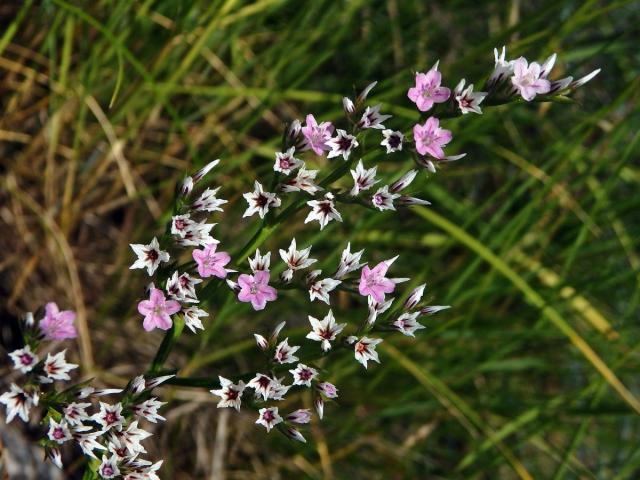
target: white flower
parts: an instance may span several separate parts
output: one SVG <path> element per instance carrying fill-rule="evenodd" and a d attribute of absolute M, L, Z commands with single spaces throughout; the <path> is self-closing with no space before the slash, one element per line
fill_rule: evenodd
<path fill-rule="evenodd" d="M 393 322 L 394 327 L 404 335 L 414 337 L 415 335 L 415 331 L 421 329 L 426 328 L 415 320 L 419 314 L 419 312 L 405 312 Z"/>
<path fill-rule="evenodd" d="M 100 407 L 100 412 L 94 414 L 91 419 L 101 425 L 104 432 L 114 428 L 119 431 L 122 430 L 124 419 L 122 416 L 122 404 L 118 403 L 111 405 L 99 401 Z"/>
<path fill-rule="evenodd" d="M 303 191 L 312 195 L 323 189 L 314 182 L 319 171 L 317 170 L 308 170 L 303 165 L 298 172 L 295 178 L 288 181 L 281 187 L 282 192 L 287 193 Z"/>
<path fill-rule="evenodd" d="M 326 279 L 319 280 L 312 283 L 309 288 L 310 301 L 315 301 L 313 300 L 318 299 L 329 305 L 330 301 L 329 293 L 335 289 L 338 285 L 342 283 L 341 280 L 337 280 L 332 278 L 324 278 Z"/>
<path fill-rule="evenodd" d="M 341 259 L 337 270 L 334 277 L 340 280 L 348 274 L 359 269 L 367 263 L 359 263 L 362 255 L 364 253 L 364 249 L 357 252 L 351 253 L 350 248 L 350 241 L 347 246 L 343 251 L 341 255 Z"/>
<path fill-rule="evenodd" d="M 242 395 L 246 385 L 240 380 L 238 384 L 234 384 L 229 380 L 219 375 L 219 380 L 221 385 L 221 389 L 215 390 L 210 390 L 211 393 L 221 398 L 217 405 L 218 408 L 226 408 L 230 407 L 235 408 L 238 412 L 240 409 Z"/>
<path fill-rule="evenodd" d="M 158 414 L 158 409 L 167 403 L 159 401 L 156 397 L 153 397 L 147 400 L 146 400 L 140 404 L 134 406 L 133 411 L 136 415 L 140 416 L 153 423 L 157 423 L 158 420 L 164 421 L 166 419 L 164 417 Z"/>
<path fill-rule="evenodd" d="M 118 477 L 121 473 L 118 467 L 117 463 L 118 459 L 114 453 L 111 457 L 107 458 L 106 454 L 102 458 L 102 462 L 98 468 L 98 472 L 101 477 L 105 479 L 109 479 Z"/>
<path fill-rule="evenodd" d="M 474 84 L 469 84 L 464 90 L 465 79 L 462 79 L 456 87 L 454 91 L 454 96 L 462 113 L 465 114 L 472 112 L 478 114 L 482 114 L 482 111 L 479 105 L 485 99 L 488 94 L 487 92 L 473 92 Z"/>
<path fill-rule="evenodd" d="M 110 441 L 118 450 L 126 449 L 129 455 L 128 456 L 134 457 L 140 453 L 146 453 L 145 449 L 140 442 L 152 435 L 151 433 L 138 427 L 138 421 L 136 420 L 131 422 L 128 427 L 120 432 L 111 431 L 110 436 Z"/>
<path fill-rule="evenodd" d="M 0 395 L 0 402 L 6 406 L 6 423 L 10 423 L 17 414 L 24 422 L 28 422 L 29 418 L 29 413 L 32 406 L 37 406 L 39 399 L 37 394 L 30 396 L 22 389 L 15 384 L 12 383 L 10 387 L 10 391 Z"/>
<path fill-rule="evenodd" d="M 378 344 L 382 342 L 382 339 L 374 339 L 363 337 L 361 339 L 354 343 L 354 348 L 355 356 L 356 360 L 362 364 L 366 370 L 367 366 L 367 362 L 370 360 L 380 363 L 378 355 L 375 349 Z"/>
<path fill-rule="evenodd" d="M 248 259 L 250 267 L 253 273 L 260 271 L 265 271 L 269 273 L 271 256 L 271 252 L 267 252 L 265 255 L 261 255 L 260 250 L 257 248 L 254 258 L 250 258 Z"/>
<path fill-rule="evenodd" d="M 86 413 L 86 408 L 91 407 L 91 403 L 80 403 L 72 402 L 67 405 L 63 410 L 64 417 L 66 421 L 69 425 L 74 425 L 78 426 L 82 425 L 83 421 L 87 420 L 91 417 Z"/>
<path fill-rule="evenodd" d="M 342 222 L 342 217 L 335 207 L 333 194 L 327 193 L 325 196 L 325 200 L 313 200 L 306 203 L 312 208 L 312 209 L 306 218 L 304 224 L 308 223 L 316 219 L 320 224 L 321 231 L 331 220 L 336 220 Z"/>
<path fill-rule="evenodd" d="M 295 369 L 289 371 L 293 376 L 294 381 L 293 385 L 299 385 L 304 386 L 311 387 L 311 383 L 313 379 L 317 376 L 318 372 L 313 368 L 307 366 L 301 363 L 299 363 Z"/>
<path fill-rule="evenodd" d="M 204 220 L 200 222 L 192 222 L 186 225 L 183 234 L 179 236 L 177 243 L 182 246 L 205 246 L 212 243 L 219 243 L 219 241 L 212 237 L 210 233 L 213 228 L 216 224 L 207 224 Z"/>
<path fill-rule="evenodd" d="M 223 212 L 221 205 L 228 203 L 228 201 L 224 199 L 219 199 L 215 196 L 221 187 L 219 187 L 214 189 L 208 188 L 204 191 L 202 193 L 198 199 L 192 204 L 192 208 L 198 211 L 214 212 L 215 211 Z"/>
<path fill-rule="evenodd" d="M 359 144 L 355 136 L 348 134 L 345 130 L 337 129 L 337 136 L 329 140 L 327 144 L 331 149 L 326 158 L 333 158 L 342 155 L 344 160 L 347 160 L 352 150 L 356 148 Z"/>
<path fill-rule="evenodd" d="M 396 198 L 401 196 L 398 194 L 389 192 L 389 186 L 385 185 L 379 189 L 372 198 L 372 205 L 381 211 L 388 210 L 396 210 L 393 203 Z"/>
<path fill-rule="evenodd" d="M 262 396 L 265 401 L 269 399 L 282 400 L 284 395 L 285 395 L 290 387 L 282 384 L 280 379 L 273 378 L 259 372 L 246 386 L 255 390 L 256 397 Z"/>
<path fill-rule="evenodd" d="M 183 239 L 191 227 L 197 223 L 190 218 L 190 214 L 184 214 L 182 215 L 175 215 L 172 217 L 171 230 L 171 234 L 176 235 Z"/>
<path fill-rule="evenodd" d="M 138 259 L 129 267 L 132 269 L 147 268 L 148 274 L 151 277 L 162 261 L 163 262 L 168 262 L 170 257 L 168 252 L 160 250 L 158 241 L 156 237 L 154 237 L 150 244 L 146 245 L 140 244 L 130 244 L 130 246 L 138 257 Z"/>
<path fill-rule="evenodd" d="M 362 160 L 359 160 L 355 170 L 349 170 L 354 180 L 354 185 L 350 192 L 350 196 L 357 196 L 362 191 L 367 190 L 380 180 L 375 179 L 377 171 L 377 166 L 375 166 L 370 169 L 365 169 Z"/>
<path fill-rule="evenodd" d="M 205 330 L 200 317 L 207 317 L 210 315 L 205 311 L 195 306 L 191 306 L 182 310 L 182 314 L 186 325 L 193 333 L 196 333 L 196 329 Z"/>
<path fill-rule="evenodd" d="M 66 362 L 65 357 L 66 349 L 54 355 L 48 354 L 43 366 L 46 377 L 38 377 L 42 383 L 50 383 L 54 380 L 69 380 L 71 379 L 68 372 L 78 367 L 78 365 L 69 363 Z"/>
<path fill-rule="evenodd" d="M 48 438 L 52 441 L 62 444 L 68 440 L 72 439 L 72 436 L 67 424 L 67 423 L 64 419 L 59 422 L 61 423 L 56 422 L 53 418 L 50 418 L 49 423 Z"/>
<path fill-rule="evenodd" d="M 9 354 L 14 364 L 14 369 L 18 369 L 21 373 L 26 373 L 32 370 L 34 366 L 38 363 L 38 357 L 30 349 L 29 345 L 25 345 L 24 348 L 15 350 Z"/>
<path fill-rule="evenodd" d="M 288 250 L 280 249 L 279 252 L 282 259 L 287 265 L 288 268 L 283 272 L 281 276 L 284 281 L 291 281 L 294 271 L 300 270 L 308 267 L 318 260 L 309 257 L 312 246 L 310 246 L 305 249 L 297 250 L 296 240 L 293 238 Z"/>
<path fill-rule="evenodd" d="M 167 280 L 166 289 L 169 296 L 182 303 L 198 303 L 198 301 L 195 289 L 195 285 L 202 283 L 203 279 L 191 277 L 188 273 L 179 274 L 179 271 L 174 271 L 171 277 Z"/>
<path fill-rule="evenodd" d="M 501 52 L 499 54 L 498 49 L 494 48 L 494 52 L 495 66 L 494 71 L 488 80 L 487 85 L 491 88 L 504 81 L 508 77 L 512 74 L 513 70 L 513 61 L 506 61 L 506 49 L 503 45 Z"/>
<path fill-rule="evenodd" d="M 402 132 L 389 129 L 385 129 L 382 133 L 384 138 L 381 145 L 386 147 L 386 152 L 387 154 L 403 150 L 402 149 L 404 137 Z"/>
<path fill-rule="evenodd" d="M 275 163 L 273 169 L 274 171 L 279 172 L 283 174 L 288 175 L 293 171 L 300 167 L 304 165 L 304 162 L 294 157 L 295 147 L 291 147 L 285 153 L 277 152 L 275 155 Z"/>
<path fill-rule="evenodd" d="M 259 419 L 254 423 L 263 425 L 266 428 L 268 432 L 276 425 L 283 421 L 282 417 L 278 413 L 278 407 L 270 407 L 268 408 L 263 408 L 259 410 Z"/>
<path fill-rule="evenodd" d="M 274 355 L 274 359 L 277 363 L 282 364 L 293 363 L 299 360 L 293 354 L 300 349 L 300 346 L 290 346 L 288 343 L 288 338 L 287 338 L 279 343 L 275 351 Z"/>
<path fill-rule="evenodd" d="M 103 433 L 102 431 L 99 431 L 86 434 L 74 434 L 74 438 L 80 447 L 84 454 L 92 458 L 97 459 L 97 456 L 93 452 L 93 450 L 106 450 L 106 447 L 98 442 L 97 443 L 97 438 L 101 437 Z"/>
<path fill-rule="evenodd" d="M 365 111 L 361 119 L 358 124 L 359 128 L 364 128 L 385 129 L 385 126 L 381 123 L 392 117 L 391 115 L 386 115 L 380 114 L 380 109 L 381 105 L 377 105 L 373 107 L 366 107 Z"/>
<path fill-rule="evenodd" d="M 254 215 L 256 212 L 262 219 L 270 209 L 278 207 L 281 205 L 281 200 L 273 193 L 265 192 L 262 186 L 258 181 L 254 181 L 254 191 L 243 194 L 244 197 L 248 204 L 248 209 L 243 213 L 243 218 Z"/>
<path fill-rule="evenodd" d="M 313 330 L 307 334 L 306 338 L 312 340 L 321 342 L 321 349 L 326 352 L 331 349 L 331 341 L 335 340 L 336 336 L 342 332 L 346 324 L 337 324 L 334 317 L 331 308 L 326 316 L 321 320 L 319 320 L 311 316 L 307 316 L 310 322 Z"/>
<path fill-rule="evenodd" d="M 395 297 L 387 299 L 383 302 L 377 302 L 372 296 L 368 296 L 368 305 L 369 313 L 367 321 L 368 324 L 371 325 L 376 321 L 378 315 L 382 314 L 390 308 L 392 304 L 395 299 Z"/>

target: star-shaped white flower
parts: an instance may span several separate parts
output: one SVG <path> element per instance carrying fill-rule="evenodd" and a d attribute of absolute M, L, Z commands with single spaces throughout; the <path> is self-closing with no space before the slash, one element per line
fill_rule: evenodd
<path fill-rule="evenodd" d="M 351 272 L 356 271 L 362 267 L 367 263 L 360 263 L 361 256 L 364 252 L 364 249 L 357 252 L 351 253 L 350 248 L 350 241 L 347 246 L 343 251 L 341 255 L 341 258 L 336 274 L 333 276 L 337 279 L 341 279 Z"/>
<path fill-rule="evenodd" d="M 263 425 L 267 430 L 268 433 L 276 425 L 283 421 L 282 417 L 278 414 L 278 407 L 269 407 L 267 408 L 263 408 L 259 410 L 259 416 L 255 423 Z"/>
<path fill-rule="evenodd" d="M 99 401 L 100 407 L 100 411 L 91 417 L 92 420 L 100 424 L 105 432 L 113 428 L 121 432 L 125 418 L 122 415 L 122 404 L 118 403 L 111 405 Z"/>
<path fill-rule="evenodd" d="M 67 423 L 64 419 L 57 423 L 54 418 L 50 418 L 49 423 L 48 438 L 52 441 L 61 444 L 73 438 Z"/>
<path fill-rule="evenodd" d="M 299 360 L 294 355 L 300 348 L 300 346 L 290 346 L 288 343 L 288 338 L 287 338 L 279 343 L 275 351 L 274 355 L 274 359 L 277 363 L 282 364 L 293 363 Z"/>
<path fill-rule="evenodd" d="M 299 385 L 304 386 L 311 387 L 311 382 L 316 377 L 318 373 L 316 369 L 307 366 L 301 363 L 299 363 L 295 369 L 289 371 L 293 376 L 294 381 L 292 385 Z"/>
<path fill-rule="evenodd" d="M 372 205 L 381 211 L 388 210 L 395 210 L 394 204 L 394 200 L 401 196 L 398 194 L 389 192 L 389 186 L 385 185 L 379 189 L 372 198 Z"/>
<path fill-rule="evenodd" d="M 359 160 L 355 170 L 349 170 L 354 180 L 354 185 L 350 192 L 350 196 L 357 196 L 362 191 L 370 189 L 373 185 L 379 181 L 375 178 L 377 171 L 377 165 L 369 169 L 365 169 L 362 160 Z"/>
<path fill-rule="evenodd" d="M 136 415 L 140 416 L 153 423 L 157 423 L 158 420 L 164 421 L 166 419 L 164 417 L 158 414 L 159 407 L 160 408 L 167 403 L 159 401 L 156 397 L 153 397 L 133 407 L 133 411 Z"/>
<path fill-rule="evenodd" d="M 362 337 L 362 338 L 354 343 L 354 348 L 355 356 L 356 360 L 362 364 L 366 370 L 367 366 L 367 362 L 370 360 L 375 362 L 380 363 L 378 355 L 375 349 L 378 344 L 382 342 L 382 339 L 374 339 L 366 337 Z"/>
<path fill-rule="evenodd" d="M 297 173 L 296 177 L 286 182 L 281 188 L 281 192 L 287 193 L 303 191 L 313 196 L 317 192 L 323 189 L 314 182 L 319 171 L 317 170 L 309 170 L 304 166 L 302 166 Z"/>
<path fill-rule="evenodd" d="M 208 188 L 204 191 L 202 193 L 198 199 L 192 204 L 192 208 L 198 211 L 214 212 L 215 211 L 223 212 L 221 206 L 229 202 L 224 199 L 218 199 L 216 196 L 221 187 L 218 187 L 214 189 Z"/>
<path fill-rule="evenodd" d="M 163 262 L 168 262 L 170 257 L 168 252 L 160 250 L 158 241 L 156 237 L 154 237 L 150 244 L 146 245 L 140 244 L 130 244 L 130 246 L 138 257 L 138 258 L 130 267 L 130 269 L 134 269 L 147 268 L 148 275 L 152 276 L 162 261 Z"/>
<path fill-rule="evenodd" d="M 336 137 L 330 139 L 327 143 L 331 150 L 326 157 L 330 158 L 336 157 L 341 155 L 345 161 L 348 160 L 352 150 L 356 148 L 359 144 L 355 136 L 348 134 L 345 130 L 337 129 L 336 132 L 337 133 Z"/>
<path fill-rule="evenodd" d="M 474 84 L 469 84 L 466 89 L 464 87 L 465 83 L 465 79 L 462 79 L 456 87 L 454 93 L 455 99 L 461 112 L 464 114 L 471 112 L 478 114 L 483 114 L 480 105 L 489 93 L 486 92 L 473 92 Z"/>
<path fill-rule="evenodd" d="M 420 312 L 416 311 L 417 312 L 406 312 L 401 315 L 393 322 L 393 326 L 400 332 L 404 335 L 408 336 L 415 337 L 415 331 L 426 328 L 424 326 L 416 321 L 416 319 Z"/>
<path fill-rule="evenodd" d="M 281 200 L 273 193 L 264 191 L 262 186 L 258 181 L 254 181 L 254 191 L 243 194 L 244 197 L 248 204 L 248 209 L 244 212 L 243 217 L 253 216 L 256 212 L 262 219 L 270 209 L 279 207 L 281 204 Z"/>
<path fill-rule="evenodd" d="M 114 453 L 111 457 L 107 457 L 105 454 L 102 458 L 102 462 L 98 468 L 98 472 L 101 477 L 105 479 L 109 479 L 118 477 L 121 473 L 118 467 L 118 458 Z"/>
<path fill-rule="evenodd" d="M 196 329 L 204 330 L 204 327 L 200 318 L 203 317 L 208 317 L 209 315 L 206 311 L 194 306 L 191 306 L 182 310 L 182 314 L 186 325 L 193 333 L 196 333 Z"/>
<path fill-rule="evenodd" d="M 313 330 L 307 334 L 306 338 L 312 340 L 321 342 L 321 349 L 326 352 L 331 349 L 331 341 L 335 340 L 336 336 L 340 334 L 346 325 L 347 324 L 337 324 L 334 317 L 331 308 L 326 316 L 321 320 L 319 320 L 311 316 L 307 316 L 310 322 Z"/>
<path fill-rule="evenodd" d="M 324 279 L 315 281 L 309 285 L 309 291 L 310 301 L 314 301 L 316 299 L 320 300 L 329 305 L 330 303 L 330 298 L 329 293 L 335 289 L 338 285 L 342 283 L 341 280 L 330 278 L 324 278 Z M 317 270 L 311 273 L 315 273 L 314 279 L 321 271 Z"/>
<path fill-rule="evenodd" d="M 78 364 L 67 363 L 65 357 L 66 349 L 54 355 L 48 354 L 43 366 L 44 373 L 46 374 L 46 377 L 38 377 L 42 383 L 50 383 L 55 380 L 70 380 L 71 378 L 68 373 L 70 371 L 78 367 Z"/>
<path fill-rule="evenodd" d="M 79 403 L 73 402 L 67 405 L 63 410 L 64 418 L 69 425 L 78 426 L 82 425 L 84 421 L 89 419 L 90 417 L 87 413 L 86 409 L 91 407 L 91 403 L 87 403 L 83 402 Z"/>
<path fill-rule="evenodd" d="M 271 256 L 271 252 L 267 252 L 265 255 L 261 255 L 260 251 L 261 250 L 257 249 L 253 258 L 249 258 L 248 261 L 251 269 L 254 274 L 258 271 L 265 271 L 269 273 Z"/>
<path fill-rule="evenodd" d="M 38 358 L 36 354 L 31 351 L 30 346 L 26 344 L 24 348 L 15 350 L 8 354 L 14 363 L 14 369 L 20 370 L 21 373 L 26 373 L 32 370 L 34 366 L 38 363 Z"/>
<path fill-rule="evenodd" d="M 385 129 L 382 133 L 384 138 L 381 143 L 381 145 L 386 147 L 386 152 L 387 154 L 403 150 L 402 149 L 404 137 L 402 132 L 389 129 Z"/>
<path fill-rule="evenodd" d="M 217 405 L 218 408 L 227 408 L 229 407 L 234 408 L 238 411 L 240 410 L 242 395 L 245 388 L 246 387 L 243 381 L 239 381 L 239 383 L 235 384 L 231 381 L 219 375 L 219 377 L 221 388 L 216 390 L 210 390 L 211 393 L 221 398 Z"/>
<path fill-rule="evenodd" d="M 296 238 L 293 238 L 288 250 L 280 249 L 279 252 L 282 259 L 286 264 L 288 268 L 281 275 L 282 279 L 287 282 L 291 281 L 294 271 L 300 270 L 308 267 L 318 260 L 309 257 L 312 246 L 310 246 L 305 249 L 297 250 Z"/>
<path fill-rule="evenodd" d="M 342 217 L 335 207 L 333 194 L 326 192 L 324 200 L 314 200 L 307 202 L 307 205 L 313 208 L 304 221 L 305 224 L 317 219 L 320 224 L 321 231 L 331 220 L 336 220 L 342 223 Z"/>
<path fill-rule="evenodd" d="M 391 115 L 384 115 L 380 113 L 380 109 L 381 105 L 377 105 L 373 107 L 366 107 L 365 111 L 361 119 L 357 125 L 362 128 L 385 129 L 385 126 L 381 123 L 392 117 Z"/>
<path fill-rule="evenodd" d="M 295 147 L 291 147 L 285 153 L 277 152 L 275 155 L 275 163 L 273 169 L 274 171 L 279 172 L 283 174 L 288 175 L 293 171 L 300 167 L 304 165 L 304 162 L 294 157 Z"/>
<path fill-rule="evenodd" d="M 10 391 L 0 395 L 0 402 L 6 406 L 6 423 L 10 423 L 16 415 L 19 417 L 25 422 L 29 422 L 29 413 L 32 406 L 37 406 L 39 401 L 38 394 L 30 395 L 17 385 L 12 383 L 10 387 Z"/>

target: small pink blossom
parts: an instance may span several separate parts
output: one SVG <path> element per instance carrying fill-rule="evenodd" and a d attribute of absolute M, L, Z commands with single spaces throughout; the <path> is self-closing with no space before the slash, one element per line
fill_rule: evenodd
<path fill-rule="evenodd" d="M 193 258 L 197 264 L 198 272 L 200 276 L 204 278 L 212 276 L 220 278 L 225 278 L 227 274 L 225 267 L 231 260 L 230 255 L 226 252 L 216 252 L 217 245 L 215 243 L 206 245 L 204 249 L 195 249 L 192 253 Z"/>
<path fill-rule="evenodd" d="M 163 291 L 152 287 L 149 300 L 142 300 L 138 305 L 138 312 L 144 316 L 143 328 L 147 331 L 151 331 L 155 328 L 159 328 L 163 330 L 168 330 L 172 325 L 172 320 L 170 315 L 177 313 L 181 308 L 180 304 L 176 301 L 172 300 L 166 300 Z"/>
<path fill-rule="evenodd" d="M 313 115 L 309 114 L 306 118 L 306 125 L 300 129 L 305 139 L 305 146 L 309 149 L 313 150 L 316 155 L 322 155 L 326 151 L 331 150 L 331 146 L 326 143 L 331 139 L 334 128 L 331 122 L 323 122 L 319 124 L 316 121 Z"/>
<path fill-rule="evenodd" d="M 547 71 L 543 69 L 537 62 L 528 63 L 523 56 L 514 61 L 513 68 L 514 75 L 511 78 L 512 83 L 524 100 L 529 101 L 533 100 L 536 95 L 549 93 L 551 86 L 550 82 L 545 78 Z"/>
<path fill-rule="evenodd" d="M 394 259 L 381 262 L 372 269 L 367 265 L 364 266 L 361 272 L 361 279 L 359 285 L 359 291 L 362 296 L 371 296 L 376 302 L 380 303 L 384 301 L 385 294 L 393 292 L 395 288 L 395 283 L 390 279 L 385 276 L 389 267 Z"/>
<path fill-rule="evenodd" d="M 73 324 L 76 317 L 76 313 L 70 310 L 60 311 L 56 303 L 50 302 L 45 305 L 45 317 L 39 322 L 39 327 L 47 340 L 61 340 L 77 337 L 77 331 Z"/>
<path fill-rule="evenodd" d="M 426 73 L 417 73 L 415 80 L 415 87 L 409 89 L 407 94 L 408 98 L 414 102 L 419 110 L 423 112 L 430 110 L 435 103 L 442 103 L 448 100 L 451 92 L 449 88 L 441 87 L 441 75 L 436 65 Z"/>
<path fill-rule="evenodd" d="M 414 140 L 416 144 L 416 148 L 419 154 L 424 155 L 428 154 L 440 160 L 445 157 L 443 149 L 452 139 L 452 135 L 451 131 L 439 127 L 439 120 L 434 117 L 429 117 L 424 125 L 416 124 L 413 129 Z"/>
<path fill-rule="evenodd" d="M 253 275 L 241 274 L 238 278 L 238 284 L 241 289 L 238 295 L 238 299 L 242 302 L 250 302 L 255 310 L 261 310 L 265 308 L 267 301 L 274 301 L 277 297 L 277 293 L 276 289 L 268 285 L 270 275 L 269 272 L 258 270 Z"/>

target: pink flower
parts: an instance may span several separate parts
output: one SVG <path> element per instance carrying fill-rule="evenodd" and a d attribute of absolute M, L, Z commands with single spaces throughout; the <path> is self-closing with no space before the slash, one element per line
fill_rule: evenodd
<path fill-rule="evenodd" d="M 422 155 L 428 154 L 438 159 L 446 157 L 442 148 L 451 141 L 452 137 L 451 131 L 439 127 L 439 120 L 434 117 L 429 117 L 424 125 L 416 124 L 413 129 L 413 133 L 417 151 Z"/>
<path fill-rule="evenodd" d="M 361 279 L 359 285 L 359 291 L 362 296 L 371 296 L 375 301 L 380 303 L 384 301 L 385 294 L 393 292 L 395 288 L 395 283 L 390 279 L 385 276 L 390 265 L 391 265 L 391 261 L 382 261 L 371 270 L 368 265 L 364 266 L 361 272 Z"/>
<path fill-rule="evenodd" d="M 143 328 L 147 331 L 151 331 L 155 328 L 159 328 L 163 330 L 168 330 L 172 325 L 172 320 L 170 315 L 177 313 L 181 308 L 180 304 L 176 301 L 172 300 L 166 300 L 163 292 L 156 288 L 151 288 L 150 299 L 139 302 L 138 307 L 139 313 L 145 316 L 143 324 Z"/>
<path fill-rule="evenodd" d="M 529 101 L 533 100 L 537 94 L 545 94 L 549 92 L 551 88 L 551 84 L 545 77 L 548 72 L 547 69 L 543 70 L 541 66 L 535 62 L 528 63 L 523 56 L 514 61 L 514 74 L 511 78 L 512 83 L 516 88 L 524 100 Z"/>
<path fill-rule="evenodd" d="M 238 284 L 241 289 L 238 295 L 238 299 L 242 302 L 250 302 L 255 310 L 261 310 L 265 308 L 267 301 L 274 301 L 277 297 L 277 293 L 276 289 L 268 285 L 270 275 L 269 272 L 258 270 L 253 275 L 241 274 L 238 278 Z"/>
<path fill-rule="evenodd" d="M 73 324 L 76 317 L 76 313 L 70 310 L 60 311 L 56 303 L 50 302 L 45 305 L 45 317 L 39 322 L 39 327 L 47 340 L 61 340 L 77 337 L 77 332 Z"/>
<path fill-rule="evenodd" d="M 440 86 L 441 82 L 441 75 L 436 65 L 426 73 L 416 73 L 416 83 L 415 87 L 409 89 L 407 94 L 408 98 L 414 102 L 420 111 L 424 112 L 429 110 L 433 107 L 434 103 L 441 103 L 446 101 L 450 95 L 450 89 L 445 87 Z"/>
<path fill-rule="evenodd" d="M 331 122 L 323 122 L 318 125 L 313 115 L 309 114 L 306 118 L 306 125 L 300 129 L 305 139 L 306 147 L 313 150 L 318 155 L 323 155 L 323 152 L 332 149 L 327 143 L 331 139 L 334 128 Z"/>
<path fill-rule="evenodd" d="M 193 258 L 197 264 L 198 272 L 200 276 L 204 278 L 212 276 L 215 276 L 219 278 L 225 278 L 227 274 L 226 269 L 223 267 L 230 262 L 230 255 L 226 252 L 216 252 L 217 244 L 207 244 L 203 250 L 195 249 L 192 253 Z"/>

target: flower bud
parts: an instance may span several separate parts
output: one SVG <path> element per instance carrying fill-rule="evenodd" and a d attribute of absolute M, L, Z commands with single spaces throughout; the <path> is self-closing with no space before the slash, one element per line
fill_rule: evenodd
<path fill-rule="evenodd" d="M 422 284 L 415 288 L 407 299 L 404 304 L 404 309 L 409 310 L 413 309 L 421 300 L 426 286 L 426 284 Z"/>

